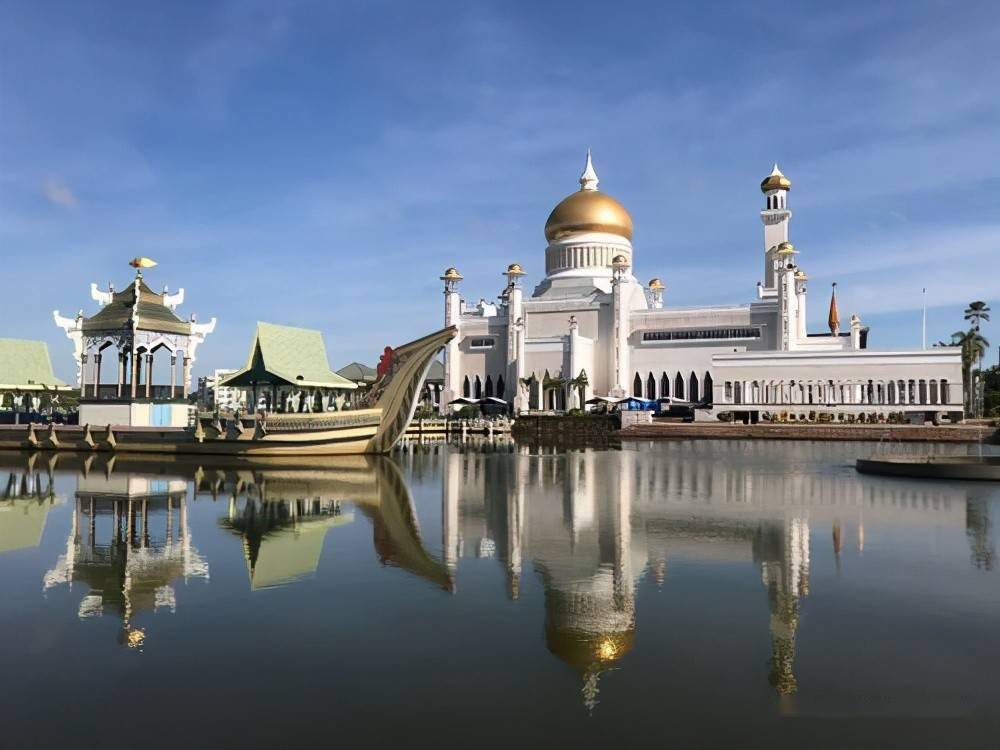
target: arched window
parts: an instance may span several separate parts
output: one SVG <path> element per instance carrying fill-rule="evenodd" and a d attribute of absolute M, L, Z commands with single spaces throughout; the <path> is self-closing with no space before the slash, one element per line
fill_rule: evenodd
<path fill-rule="evenodd" d="M 463 397 L 467 398 L 471 396 L 471 389 L 469 377 L 465 375 L 463 386 Z"/>
<path fill-rule="evenodd" d="M 477 400 L 482 398 L 482 383 L 479 376 L 477 375 L 474 382 L 474 396 Z"/>
<path fill-rule="evenodd" d="M 670 381 L 669 377 L 666 372 L 663 372 L 661 376 L 660 389 L 660 398 L 668 398 L 670 395 Z"/>
<path fill-rule="evenodd" d="M 889 404 L 896 404 L 896 388 L 895 381 L 889 381 L 887 388 L 887 398 Z"/>
<path fill-rule="evenodd" d="M 485 397 L 491 397 L 494 395 L 493 390 L 493 384 L 491 376 L 487 375 L 485 383 Z"/>
<path fill-rule="evenodd" d="M 675 377 L 674 388 L 674 396 L 678 399 L 684 400 L 685 394 L 684 380 L 679 371 Z"/>
<path fill-rule="evenodd" d="M 497 379 L 496 390 L 496 396 L 499 398 L 504 398 L 505 392 L 505 385 L 504 380 L 502 375 L 499 375 Z"/>
<path fill-rule="evenodd" d="M 921 379 L 918 383 L 918 403 L 923 404 L 928 404 L 927 383 L 925 380 Z"/>
<path fill-rule="evenodd" d="M 711 405 L 714 401 L 714 386 L 712 377 L 710 373 L 706 371 L 703 381 L 704 398 L 707 404 Z"/>
<path fill-rule="evenodd" d="M 929 388 L 930 404 L 939 404 L 939 394 L 938 381 L 933 379 L 929 381 Z"/>
<path fill-rule="evenodd" d="M 943 379 L 940 382 L 940 400 L 941 404 L 950 404 L 950 397 L 949 384 L 947 380 Z"/>
<path fill-rule="evenodd" d="M 733 403 L 738 404 L 743 404 L 743 381 L 737 381 L 734 383 L 733 394 Z"/>
<path fill-rule="evenodd" d="M 689 394 L 688 399 L 692 402 L 697 402 L 699 399 L 699 382 L 695 373 L 691 372 L 689 379 Z"/>
<path fill-rule="evenodd" d="M 637 398 L 642 398 L 642 380 L 640 374 L 636 373 L 634 378 L 633 385 L 633 396 Z"/>
<path fill-rule="evenodd" d="M 650 372 L 647 377 L 646 390 L 646 398 L 649 400 L 656 400 L 656 380 L 653 374 Z"/>

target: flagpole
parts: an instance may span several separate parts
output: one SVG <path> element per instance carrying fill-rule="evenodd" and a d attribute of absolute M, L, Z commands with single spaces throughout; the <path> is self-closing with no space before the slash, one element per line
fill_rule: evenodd
<path fill-rule="evenodd" d="M 926 288 L 922 288 L 922 293 L 922 349 L 926 349 Z"/>

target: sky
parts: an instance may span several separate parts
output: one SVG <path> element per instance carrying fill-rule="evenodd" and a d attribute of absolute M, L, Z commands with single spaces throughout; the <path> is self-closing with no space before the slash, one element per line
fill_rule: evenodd
<path fill-rule="evenodd" d="M 73 378 L 72 348 L 51 314 L 94 313 L 90 282 L 123 288 L 133 276 L 127 260 L 148 255 L 160 264 L 145 275 L 152 287 L 186 288 L 181 314 L 218 319 L 216 331 L 199 350 L 194 374 L 244 364 L 257 320 L 321 329 L 334 370 L 354 360 L 373 363 L 384 346 L 403 343 L 443 325 L 442 271 L 453 264 L 466 276 L 461 289 L 470 303 L 499 294 L 507 264 L 522 263 L 529 288 L 543 276 L 544 224 L 551 207 L 576 188 L 589 147 L 604 190 L 621 201 L 634 218 L 634 271 L 639 278 L 662 277 L 667 305 L 752 302 L 763 265 L 760 182 L 776 160 L 790 180 L 791 238 L 810 277 L 809 330 L 824 331 L 830 287 L 836 281 L 842 319 L 856 311 L 870 328 L 870 346 L 881 350 L 920 347 L 922 302 L 926 297 L 929 344 L 963 327 L 962 311 L 971 300 L 1000 301 L 1000 5 L 980 2 L 833 3 L 771 2 L 336 2 L 64 2 L 0 0 L 0 336 L 47 340 L 58 376 Z M 1000 327 L 985 327 L 995 361 Z"/>

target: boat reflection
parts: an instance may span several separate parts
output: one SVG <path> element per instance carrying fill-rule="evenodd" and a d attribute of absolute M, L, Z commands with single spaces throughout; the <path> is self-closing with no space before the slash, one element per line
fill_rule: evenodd
<path fill-rule="evenodd" d="M 259 589 L 293 582 L 316 572 L 327 530 L 354 521 L 354 514 L 345 511 L 344 504 L 348 503 L 367 517 L 373 526 L 373 545 L 381 562 L 404 570 L 445 590 L 453 590 L 454 581 L 447 568 L 424 548 L 411 495 L 395 464 L 389 459 L 377 456 L 359 456 L 326 460 L 314 466 L 258 467 L 234 470 L 220 469 L 200 469 L 195 479 L 196 486 L 217 496 L 223 492 L 229 492 L 229 512 L 221 525 L 242 537 L 252 588 Z"/>

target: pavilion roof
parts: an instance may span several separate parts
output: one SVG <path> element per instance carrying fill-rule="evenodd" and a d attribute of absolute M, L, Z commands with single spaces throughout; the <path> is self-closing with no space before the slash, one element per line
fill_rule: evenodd
<path fill-rule="evenodd" d="M 2 338 L 0 342 L 0 390 L 34 390 L 38 391 L 51 390 L 69 390 L 69 386 L 54 375 L 47 344 L 41 341 Z"/>
<path fill-rule="evenodd" d="M 111 301 L 106 304 L 94 315 L 83 320 L 82 329 L 86 334 L 107 330 L 118 330 L 129 327 L 135 322 L 137 329 L 168 333 L 191 334 L 191 322 L 180 319 L 165 303 L 164 295 L 153 291 L 141 277 L 132 282 L 126 289 L 112 294 Z"/>
<path fill-rule="evenodd" d="M 353 362 L 338 370 L 337 374 L 343 377 L 358 383 L 366 382 L 364 383 L 374 382 L 377 378 L 377 370 L 373 368 L 358 362 Z"/>
<path fill-rule="evenodd" d="M 357 389 L 356 383 L 330 370 L 321 332 L 315 330 L 258 322 L 255 337 L 251 347 L 247 364 L 243 369 L 223 379 L 220 386 L 249 386 L 253 384 L 286 384 L 312 388 Z"/>

